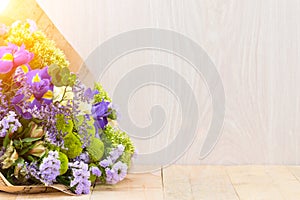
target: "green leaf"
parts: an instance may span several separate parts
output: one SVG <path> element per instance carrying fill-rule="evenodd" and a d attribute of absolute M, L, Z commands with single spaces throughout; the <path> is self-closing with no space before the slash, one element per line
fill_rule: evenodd
<path fill-rule="evenodd" d="M 27 156 L 27 159 L 32 162 L 36 161 L 35 160 L 32 156 L 28 155 L 30 156 Z"/>
<path fill-rule="evenodd" d="M 70 75 L 70 71 L 68 67 L 63 67 L 65 68 L 61 68 L 61 73 L 64 77 L 66 75 L 69 76 Z"/>
<path fill-rule="evenodd" d="M 60 67 L 56 64 L 52 64 L 48 67 L 48 71 L 49 75 L 51 75 L 56 71 L 60 69 Z"/>
<path fill-rule="evenodd" d="M 6 148 L 10 142 L 9 134 L 7 133 L 5 137 L 3 142 L 3 146 Z"/>
<path fill-rule="evenodd" d="M 48 72 L 49 74 L 52 78 L 51 82 L 56 86 L 58 87 L 67 86 L 73 86 L 77 77 L 76 75 L 71 73 L 68 67 L 64 67 L 62 68 L 57 65 L 53 64 L 55 65 L 50 65 Z"/>
<path fill-rule="evenodd" d="M 71 87 L 75 84 L 77 77 L 75 74 L 71 74 L 69 78 L 69 86 L 71 86 Z"/>
<path fill-rule="evenodd" d="M 62 75 L 61 82 L 64 86 L 68 86 L 69 80 L 69 75 L 64 75 L 63 77 Z"/>
<path fill-rule="evenodd" d="M 18 140 L 14 140 L 13 143 L 14 147 L 17 149 L 21 149 L 22 147 L 22 141 Z"/>
<path fill-rule="evenodd" d="M 17 157 L 19 158 L 15 161 L 14 165 L 16 165 L 20 163 L 23 164 L 24 163 L 24 159 L 21 157 Z"/>
<path fill-rule="evenodd" d="M 25 154 L 34 147 L 34 144 L 30 145 L 29 147 L 22 149 L 22 151 L 18 154 L 20 155 L 24 155 Z"/>
<path fill-rule="evenodd" d="M 40 138 L 27 138 L 23 139 L 20 141 L 24 142 L 28 143 L 36 141 L 42 139 Z"/>

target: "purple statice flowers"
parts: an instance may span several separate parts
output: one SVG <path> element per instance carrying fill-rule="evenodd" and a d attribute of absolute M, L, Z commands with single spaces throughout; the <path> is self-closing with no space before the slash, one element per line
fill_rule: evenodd
<path fill-rule="evenodd" d="M 128 168 L 126 164 L 120 161 L 116 162 L 111 168 L 107 167 L 105 170 L 106 176 L 106 183 L 109 184 L 115 184 L 124 179 L 127 174 L 127 170 Z"/>
<path fill-rule="evenodd" d="M 109 156 L 105 159 L 99 162 L 100 166 L 104 167 L 105 168 L 109 166 L 110 166 L 118 160 L 123 153 L 125 148 L 122 144 L 119 144 L 118 146 L 110 151 Z"/>
<path fill-rule="evenodd" d="M 38 166 L 36 162 L 32 162 L 31 164 L 26 163 L 27 174 L 31 176 L 40 181 L 46 185 L 50 185 L 56 182 L 56 177 L 59 176 L 60 172 L 59 173 L 61 161 L 58 159 L 59 155 L 57 151 L 49 151 L 48 156 L 43 158 L 43 159 L 40 165 Z"/>
<path fill-rule="evenodd" d="M 57 151 L 49 151 L 48 156 L 44 158 L 42 162 L 39 167 L 39 170 L 40 180 L 46 184 L 46 185 L 50 185 L 53 184 L 54 181 L 55 183 L 56 177 L 61 173 L 59 172 L 60 168 L 60 161 L 58 158 L 59 156 Z"/>
<path fill-rule="evenodd" d="M 121 156 L 123 153 L 125 148 L 124 147 L 122 144 L 120 144 L 110 152 L 108 157 L 100 162 L 100 166 L 104 168 L 106 177 L 106 183 L 109 184 L 115 184 L 124 179 L 127 174 L 127 172 L 128 166 L 124 163 L 118 160 Z"/>
<path fill-rule="evenodd" d="M 12 111 L 9 111 L 7 115 L 0 120 L 0 137 L 5 137 L 5 136 L 9 131 L 13 133 L 13 132 L 17 131 L 18 128 L 22 126 L 17 117 L 16 113 Z"/>
<path fill-rule="evenodd" d="M 92 166 L 90 169 L 91 173 L 96 176 L 99 177 L 103 174 L 102 173 L 98 167 Z"/>
<path fill-rule="evenodd" d="M 123 153 L 125 149 L 125 147 L 121 144 L 118 145 L 118 146 L 111 151 L 109 155 L 110 155 L 109 157 L 111 158 L 112 162 L 115 162 Z"/>
<path fill-rule="evenodd" d="M 76 194 L 88 194 L 90 191 L 91 182 L 89 180 L 90 175 L 90 171 L 88 169 L 88 165 L 85 163 L 81 161 L 76 161 L 73 163 L 69 163 L 69 167 L 72 169 L 72 173 L 74 178 L 71 182 L 70 185 L 71 188 L 76 188 L 74 189 Z"/>

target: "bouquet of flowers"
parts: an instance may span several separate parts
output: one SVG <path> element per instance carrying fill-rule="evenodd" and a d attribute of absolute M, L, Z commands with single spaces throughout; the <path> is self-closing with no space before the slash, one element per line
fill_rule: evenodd
<path fill-rule="evenodd" d="M 126 175 L 135 151 L 134 145 L 126 133 L 118 129 L 116 121 L 118 115 L 109 96 L 97 82 L 94 88 L 86 88 L 75 75 L 68 69 L 69 64 L 63 52 L 57 48 L 54 42 L 46 37 L 44 33 L 38 29 L 33 21 L 28 20 L 24 22 L 17 21 L 10 26 L 0 25 L 0 164 L 0 171 L 7 180 L 14 185 L 25 185 L 42 184 L 48 186 L 57 183 L 63 184 L 76 194 L 88 194 L 91 186 L 94 182 L 106 184 L 115 184 L 123 179 Z"/>

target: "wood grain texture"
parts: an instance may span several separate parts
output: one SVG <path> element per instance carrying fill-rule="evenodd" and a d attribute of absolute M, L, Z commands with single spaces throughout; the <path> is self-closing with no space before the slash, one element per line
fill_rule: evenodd
<path fill-rule="evenodd" d="M 284 166 L 229 166 L 225 167 L 228 174 L 231 180 L 232 184 L 236 191 L 240 199 L 295 199 L 299 198 L 299 187 L 300 182 L 291 172 L 288 167 Z M 296 170 L 299 172 L 299 169 Z"/>
<path fill-rule="evenodd" d="M 96 185 L 92 193 L 91 199 L 95 200 L 103 198 L 113 199 L 148 200 L 156 199 L 158 200 L 162 200 L 163 198 L 162 180 L 161 176 L 158 176 L 150 174 L 140 174 L 138 175 L 130 175 L 123 181 L 119 184 L 112 186 L 104 186 Z"/>
<path fill-rule="evenodd" d="M 195 199 L 199 200 L 206 199 L 224 199 L 237 200 L 238 198 L 228 176 L 226 172 L 225 167 L 217 166 L 172 166 L 163 170 L 164 190 L 166 200 L 183 199 L 181 200 L 190 199 Z"/>
<path fill-rule="evenodd" d="M 199 44 L 207 53 L 215 64 L 223 82 L 226 98 L 226 114 L 221 137 L 211 154 L 204 159 L 199 158 L 200 150 L 210 125 L 212 109 L 209 93 L 205 87 L 205 79 L 195 74 L 189 65 L 171 55 L 150 52 L 134 53 L 120 59 L 110 67 L 109 71 L 100 79 L 107 90 L 112 94 L 116 85 L 124 74 L 140 64 L 157 63 L 167 65 L 181 74 L 192 87 L 196 96 L 199 108 L 199 121 L 197 129 L 197 135 L 191 147 L 177 163 L 194 164 L 300 164 L 300 122 L 300 91 L 297 87 L 300 83 L 300 25 L 298 20 L 300 16 L 300 2 L 296 0 L 255 0 L 249 1 L 229 0 L 208 0 L 174 1 L 146 0 L 122 1 L 110 0 L 85 2 L 78 0 L 74 0 L 71 7 L 69 1 L 39 1 L 38 2 L 58 28 L 84 59 L 99 45 L 104 41 L 120 33 L 139 28 L 152 27 L 173 30 L 187 36 Z M 165 111 L 168 117 L 167 124 L 159 135 L 148 140 L 133 139 L 141 153 L 154 152 L 167 146 L 174 138 L 180 125 L 180 105 L 168 92 L 164 92 L 159 88 L 151 88 L 139 92 L 131 101 L 130 113 L 132 118 L 140 127 L 151 123 L 150 108 L 156 104 L 164 105 Z"/>

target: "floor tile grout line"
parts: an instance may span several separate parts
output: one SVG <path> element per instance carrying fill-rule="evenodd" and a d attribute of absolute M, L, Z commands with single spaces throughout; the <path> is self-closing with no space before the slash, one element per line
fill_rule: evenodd
<path fill-rule="evenodd" d="M 164 171 L 163 173 L 164 168 L 162 166 L 161 168 L 161 177 L 162 187 L 163 199 L 167 199 L 165 197 L 165 190 L 164 179 L 164 175 L 163 177 Z"/>
<path fill-rule="evenodd" d="M 293 171 L 288 168 L 290 167 L 285 166 L 289 172 L 294 176 L 292 177 L 295 177 L 298 182 L 300 182 L 300 178 L 299 180 L 298 176 L 295 175 Z"/>
<path fill-rule="evenodd" d="M 229 174 L 227 170 L 227 167 L 225 166 L 221 167 L 224 169 L 225 173 L 227 176 L 227 177 L 229 180 L 231 184 L 238 199 L 240 200 L 240 198 L 236 189 Z"/>

